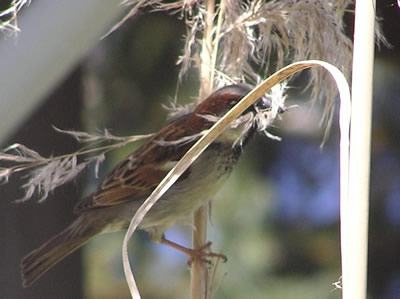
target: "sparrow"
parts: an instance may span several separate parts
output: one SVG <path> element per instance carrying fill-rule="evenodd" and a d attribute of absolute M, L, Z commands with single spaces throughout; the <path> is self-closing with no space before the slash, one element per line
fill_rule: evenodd
<path fill-rule="evenodd" d="M 170 122 L 105 176 L 95 192 L 78 202 L 73 210 L 77 217 L 72 224 L 21 259 L 21 274 L 24 287 L 28 287 L 62 259 L 79 248 L 96 234 L 127 229 L 136 211 L 166 175 L 200 137 L 201 133 L 210 128 L 215 122 L 212 118 L 221 117 L 252 90 L 251 86 L 244 84 L 236 84 L 221 88 L 211 94 L 191 112 L 178 117 Z M 181 222 L 212 198 L 228 178 L 240 155 L 243 147 L 254 134 L 256 127 L 255 122 L 249 126 L 241 125 L 229 127 L 217 138 L 181 176 L 173 186 L 165 193 L 145 216 L 138 228 L 147 232 L 151 241 L 169 245 L 191 255 L 196 255 L 197 250 L 184 247 L 165 238 L 164 232 L 177 222 Z M 271 103 L 266 97 L 262 97 L 241 115 L 265 111 L 271 108 Z"/>

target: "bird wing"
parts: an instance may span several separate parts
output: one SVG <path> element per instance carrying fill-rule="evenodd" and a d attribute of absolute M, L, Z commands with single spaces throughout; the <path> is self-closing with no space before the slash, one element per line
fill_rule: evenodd
<path fill-rule="evenodd" d="M 167 142 L 174 141 L 184 140 L 184 137 L 193 136 L 199 133 L 208 126 L 206 121 L 202 118 L 196 118 L 195 121 L 200 121 L 205 125 L 195 126 L 198 130 L 188 129 L 188 120 L 193 121 L 193 118 L 188 118 L 188 114 L 174 121 L 162 129 L 138 149 L 115 167 L 103 180 L 96 192 L 78 202 L 74 209 L 74 213 L 80 213 L 92 209 L 116 205 L 135 200 L 142 200 L 148 197 L 166 175 L 184 155 L 197 139 L 179 142 Z"/>

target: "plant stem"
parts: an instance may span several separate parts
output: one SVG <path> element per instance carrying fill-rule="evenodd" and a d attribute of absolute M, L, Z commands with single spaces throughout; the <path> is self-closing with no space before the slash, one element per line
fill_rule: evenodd
<path fill-rule="evenodd" d="M 375 0 L 370 1 L 357 1 L 355 11 L 355 25 L 353 59 L 352 96 L 352 105 L 349 174 L 349 192 L 348 201 L 345 206 L 346 210 L 345 222 L 342 226 L 342 257 L 343 299 L 366 299 L 366 293 L 368 234 L 369 185 L 370 163 L 370 151 L 372 104 L 372 88 L 374 48 L 375 4 Z"/>
<path fill-rule="evenodd" d="M 191 299 L 203 299 L 207 298 L 207 289 L 208 275 L 207 266 L 202 260 L 198 259 L 194 259 L 191 266 Z M 205 205 L 195 212 L 193 218 L 193 222 L 194 228 L 192 234 L 192 244 L 193 248 L 199 248 L 207 242 L 207 231 L 208 211 L 208 207 L 209 206 Z"/>
<path fill-rule="evenodd" d="M 200 86 L 199 99 L 200 101 L 204 100 L 207 95 L 211 93 L 213 83 L 211 79 L 214 68 L 212 64 L 212 49 L 213 47 L 212 34 L 215 6 L 214 0 L 206 0 L 206 8 L 207 14 L 205 20 L 205 25 L 202 44 L 202 50 L 200 56 L 201 61 L 200 70 Z M 207 288 L 208 276 L 207 265 L 199 259 L 192 261 L 191 270 L 191 299 L 207 299 Z M 195 212 L 193 218 L 192 247 L 195 248 L 199 248 L 207 242 L 208 205 L 205 205 Z"/>
<path fill-rule="evenodd" d="M 212 34 L 214 19 L 215 4 L 214 0 L 206 0 L 206 10 L 207 12 L 205 20 L 205 25 L 202 43 L 202 50 L 200 54 L 201 63 L 200 68 L 200 92 L 199 97 L 200 101 L 204 100 L 211 92 L 213 89 L 213 82 L 211 81 L 212 75 L 214 71 L 214 65 L 212 65 L 213 61 L 212 57 L 213 51 L 213 43 Z"/>

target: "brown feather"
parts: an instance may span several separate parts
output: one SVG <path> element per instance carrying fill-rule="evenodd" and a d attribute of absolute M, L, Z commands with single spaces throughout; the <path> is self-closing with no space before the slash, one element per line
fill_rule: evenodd
<path fill-rule="evenodd" d="M 200 116 L 193 118 L 191 114 L 177 119 L 161 130 L 126 159 L 117 165 L 103 180 L 96 192 L 78 202 L 74 208 L 74 213 L 80 214 L 91 209 L 99 208 L 121 204 L 127 201 L 139 200 L 148 197 L 169 171 L 165 166 L 172 161 L 179 161 L 187 150 L 194 144 L 195 140 L 190 142 L 175 143 L 171 145 L 164 143 L 170 141 L 176 141 L 184 137 L 195 135 L 208 128 L 213 124 Z M 195 121 L 200 125 L 194 127 L 200 130 L 188 130 L 188 120 L 190 115 L 190 121 Z M 143 165 L 149 165 L 152 167 L 143 167 Z"/>
<path fill-rule="evenodd" d="M 99 232 L 99 230 L 92 226 L 85 224 L 84 219 L 83 218 L 79 218 L 63 231 L 53 237 L 38 248 L 32 251 L 21 260 L 21 274 L 24 288 L 32 284 L 57 263 L 65 257 L 82 246 L 84 243 Z"/>
<path fill-rule="evenodd" d="M 114 168 L 109 175 L 104 178 L 96 192 L 79 202 L 76 206 L 74 212 L 81 214 L 69 227 L 24 257 L 21 263 L 21 269 L 24 287 L 30 285 L 63 258 L 81 246 L 94 235 L 99 233 L 119 230 L 127 228 L 131 219 L 141 204 L 157 186 L 171 168 L 176 164 L 199 137 L 200 133 L 211 127 L 213 122 L 201 116 L 208 114 L 216 116 L 222 115 L 251 89 L 245 85 L 235 85 L 220 89 L 211 95 L 191 113 L 181 116 L 170 123 L 156 134 L 142 146 Z M 224 136 L 216 141 L 186 171 L 146 216 L 141 223 L 139 228 L 148 231 L 152 240 L 158 242 L 162 240 L 164 231 L 176 222 L 182 220 L 210 199 L 218 190 L 228 177 L 241 152 L 241 145 L 232 146 L 241 130 L 233 129 Z M 246 140 L 253 134 L 247 132 Z"/>

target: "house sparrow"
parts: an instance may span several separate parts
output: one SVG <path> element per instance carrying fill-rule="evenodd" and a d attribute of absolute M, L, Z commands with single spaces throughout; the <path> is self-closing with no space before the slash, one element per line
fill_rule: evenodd
<path fill-rule="evenodd" d="M 29 286 L 63 258 L 79 248 L 87 241 L 96 234 L 126 229 L 129 225 L 131 219 L 139 207 L 193 144 L 200 138 L 200 134 L 214 124 L 212 117 L 221 117 L 251 90 L 250 85 L 238 84 L 221 88 L 213 93 L 192 112 L 179 117 L 169 123 L 139 148 L 116 166 L 102 181 L 98 188 L 94 193 L 78 202 L 73 211 L 79 216 L 70 226 L 24 257 L 21 262 L 21 271 L 24 288 Z M 232 126 L 224 131 L 183 174 L 178 180 L 160 199 L 145 216 L 139 228 L 148 232 L 151 241 L 167 244 L 185 252 L 190 255 L 195 255 L 195 250 L 183 247 L 164 238 L 164 231 L 177 222 L 186 218 L 213 197 L 229 176 L 241 153 L 243 147 L 256 130 L 255 122 L 248 126 L 243 125 Z M 243 116 L 260 110 L 265 111 L 271 108 L 271 102 L 263 97 L 242 114 Z"/>

